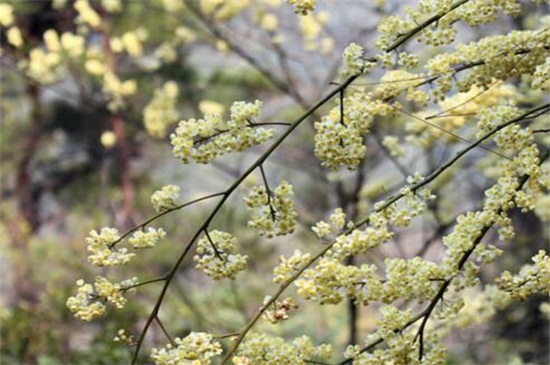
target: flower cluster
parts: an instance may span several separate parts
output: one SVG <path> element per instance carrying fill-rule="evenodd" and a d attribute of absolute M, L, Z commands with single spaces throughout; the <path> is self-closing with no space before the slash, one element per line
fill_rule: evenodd
<path fill-rule="evenodd" d="M 307 15 L 314 10 L 315 10 L 317 0 L 288 0 L 289 2 L 293 7 L 296 14 L 305 15 Z"/>
<path fill-rule="evenodd" d="M 170 344 L 160 349 L 152 348 L 150 357 L 156 365 L 192 364 L 208 365 L 212 363 L 212 359 L 222 353 L 222 348 L 219 342 L 213 340 L 210 334 L 198 332 L 192 332 L 183 339 L 179 338 L 174 338 L 174 345 Z"/>
<path fill-rule="evenodd" d="M 530 86 L 534 89 L 540 89 L 543 91 L 548 91 L 550 88 L 550 58 L 546 58 L 544 63 L 537 66 L 533 75 L 533 78 Z"/>
<path fill-rule="evenodd" d="M 78 287 L 76 296 L 68 297 L 66 304 L 69 309 L 74 312 L 76 317 L 86 321 L 90 321 L 105 314 L 106 309 L 105 305 L 101 301 L 95 300 L 93 285 L 85 283 L 83 280 L 78 280 L 77 285 Z"/>
<path fill-rule="evenodd" d="M 264 14 L 261 18 L 260 25 L 261 27 L 269 32 L 274 32 L 277 28 L 279 24 L 279 20 L 277 16 L 275 14 L 271 13 L 266 13 L 268 14 Z"/>
<path fill-rule="evenodd" d="M 538 199 L 536 199 L 535 204 L 534 211 L 541 220 L 542 222 L 546 222 L 548 224 L 550 221 L 550 196 L 547 192 L 547 194 L 538 194 Z M 546 182 L 550 180 L 547 175 L 546 180 Z"/>
<path fill-rule="evenodd" d="M 379 313 L 380 314 L 379 321 L 379 326 L 378 333 L 380 337 L 387 340 L 399 336 L 399 331 L 403 329 L 407 323 L 411 320 L 412 316 L 411 312 L 407 310 L 403 311 L 392 305 L 385 305 L 380 308 Z"/>
<path fill-rule="evenodd" d="M 13 24 L 14 20 L 13 8 L 12 5 L 5 3 L 0 3 L 0 25 L 4 26 L 5 27 L 9 26 Z"/>
<path fill-rule="evenodd" d="M 134 94 L 137 90 L 137 85 L 136 80 L 130 79 L 122 81 L 117 75 L 110 71 L 107 71 L 103 76 L 103 90 L 104 94 L 108 97 L 109 101 L 107 105 L 110 111 L 115 112 L 121 109 L 125 106 L 125 98 L 126 98 Z"/>
<path fill-rule="evenodd" d="M 177 84 L 173 80 L 165 83 L 161 89 L 156 90 L 153 98 L 149 104 L 145 108 L 143 112 L 144 124 L 147 131 L 150 135 L 157 138 L 161 138 L 165 137 L 167 129 L 171 124 L 177 122 L 178 114 L 175 106 L 179 92 Z"/>
<path fill-rule="evenodd" d="M 285 342 L 284 338 L 270 336 L 263 334 L 251 335 L 239 348 L 237 355 L 233 360 L 233 365 L 248 365 L 257 364 L 268 365 L 291 364 L 304 364 L 308 361 L 327 361 L 332 356 L 332 351 L 330 345 L 321 345 L 316 347 L 306 335 L 295 339 L 290 343 Z"/>
<path fill-rule="evenodd" d="M 121 237 L 117 229 L 113 228 L 102 228 L 99 234 L 96 230 L 92 230 L 89 235 L 85 240 L 89 254 L 88 260 L 92 265 L 101 267 L 108 266 L 122 265 L 127 263 L 136 254 L 129 253 L 127 248 L 119 248 L 114 245 L 114 243 L 119 241 Z"/>
<path fill-rule="evenodd" d="M 122 0 L 101 0 L 101 5 L 104 10 L 108 13 L 118 13 L 122 11 Z"/>
<path fill-rule="evenodd" d="M 421 361 L 418 357 L 419 350 L 419 342 L 413 331 L 401 332 L 395 329 L 396 334 L 392 337 L 384 340 L 388 346 L 384 349 L 377 349 L 371 352 L 361 352 L 360 345 L 349 345 L 345 352 L 345 356 L 349 359 L 353 359 L 353 364 L 362 365 L 391 364 L 426 365 L 443 365 L 447 363 L 447 354 L 445 346 L 439 343 L 438 338 L 431 332 L 425 333 L 423 341 L 423 356 Z M 393 321 L 404 316 L 393 310 L 390 314 L 387 309 L 384 317 Z M 365 345 L 369 344 L 366 340 Z M 372 338 L 371 341 L 377 340 Z"/>
<path fill-rule="evenodd" d="M 316 130 L 315 141 L 315 154 L 321 161 L 322 167 L 329 167 L 335 169 L 342 165 L 346 166 L 350 169 L 355 169 L 360 163 L 364 157 L 367 149 L 363 143 L 363 138 L 359 130 L 352 124 L 347 125 L 340 122 L 340 117 L 333 118 L 332 113 L 328 116 L 324 116 L 320 122 L 316 122 L 314 126 Z"/>
<path fill-rule="evenodd" d="M 123 296 L 123 289 L 127 288 L 133 285 L 137 284 L 137 278 L 127 281 L 123 283 L 112 283 L 107 279 L 103 277 L 99 276 L 95 280 L 94 286 L 97 296 L 104 299 L 109 303 L 120 309 L 124 307 L 127 301 Z"/>
<path fill-rule="evenodd" d="M 447 266 L 447 270 L 451 273 L 455 273 L 458 268 L 457 265 L 463 255 L 473 247 L 475 241 L 481 233 L 481 231 L 484 227 L 489 226 L 494 222 L 494 214 L 486 211 L 479 212 L 469 212 L 458 217 L 453 232 L 443 238 L 443 242 L 447 249 L 446 251 L 447 257 L 444 262 Z"/>
<path fill-rule="evenodd" d="M 206 164 L 220 156 L 235 151 L 241 152 L 266 141 L 274 135 L 274 130 L 259 127 L 252 122 L 260 113 L 262 102 L 258 101 L 254 103 L 234 102 L 230 110 L 231 118 L 225 123 L 218 114 L 206 114 L 204 119 L 192 119 L 181 121 L 174 133 L 170 135 L 174 155 L 186 164 L 193 160 L 198 163 Z"/>
<path fill-rule="evenodd" d="M 418 365 L 422 364 L 437 365 L 441 365 L 446 363 L 446 354 L 445 347 L 438 343 L 438 339 L 432 331 L 425 331 L 422 342 L 422 360 L 418 359 L 419 347 L 419 342 L 416 337 L 416 331 L 405 330 L 412 319 L 412 314 L 407 310 L 400 310 L 396 307 L 392 305 L 381 306 L 379 313 L 377 336 L 368 336 L 364 343 L 367 345 L 371 342 L 382 338 L 387 345 L 387 349 L 379 349 L 367 352 L 361 350 L 360 345 L 349 345 L 345 351 L 344 356 L 349 359 L 353 359 L 353 364 L 363 364 L 368 365 L 392 363 L 401 364 L 411 364 Z"/>
<path fill-rule="evenodd" d="M 236 16 L 240 12 L 246 9 L 250 6 L 250 0 L 235 1 L 213 0 L 203 0 L 199 1 L 202 12 L 212 17 L 218 21 L 226 21 Z"/>
<path fill-rule="evenodd" d="M 377 275 L 378 269 L 375 265 L 347 266 L 337 260 L 329 258 L 322 258 L 314 269 L 306 270 L 302 279 L 296 281 L 298 293 L 306 299 L 317 301 L 322 304 L 336 304 L 346 297 L 354 299 L 358 303 L 366 305 L 370 302 L 375 301 L 390 304 L 401 298 L 410 300 L 415 299 L 420 303 L 432 298 L 439 288 L 438 281 L 443 280 L 445 272 L 436 264 L 417 257 L 410 260 L 400 259 L 385 259 L 386 272 L 385 279 Z"/>
<path fill-rule="evenodd" d="M 247 262 L 248 256 L 234 253 L 237 246 L 237 239 L 229 233 L 221 231 L 214 230 L 198 241 L 197 248 L 197 254 L 193 258 L 197 263 L 196 268 L 201 270 L 209 276 L 216 280 L 224 278 L 234 279 L 237 274 L 247 268 Z"/>
<path fill-rule="evenodd" d="M 128 243 L 135 249 L 151 248 L 156 246 L 157 242 L 165 238 L 167 233 L 161 228 L 157 229 L 150 227 L 146 230 L 139 230 L 133 233 L 131 237 L 128 239 Z"/>
<path fill-rule="evenodd" d="M 365 156 L 366 148 L 363 142 L 364 135 L 368 132 L 372 121 L 376 115 L 388 116 L 394 113 L 394 109 L 379 100 L 372 99 L 370 95 L 362 91 L 358 91 L 345 97 L 343 106 L 338 105 L 319 121 L 314 124 L 316 132 L 315 139 L 315 154 L 320 160 L 322 166 L 334 169 L 344 166 L 351 170 L 355 169 Z"/>
<path fill-rule="evenodd" d="M 517 275 L 512 275 L 509 271 L 505 271 L 496 281 L 500 289 L 508 292 L 513 299 L 524 300 L 530 296 L 537 294 L 541 294 L 547 297 L 550 293 L 550 257 L 542 250 L 532 258 L 533 264 L 523 266 Z"/>
<path fill-rule="evenodd" d="M 298 306 L 291 297 L 287 297 L 281 301 L 277 300 L 271 304 L 270 308 L 263 312 L 263 317 L 273 324 L 278 323 L 289 318 L 289 312 L 294 309 L 298 309 Z M 269 296 L 264 299 L 264 305 L 271 299 Z"/>
<path fill-rule="evenodd" d="M 435 82 L 436 86 L 432 90 L 434 100 L 443 100 L 451 89 L 453 85 L 453 76 L 457 73 L 456 68 L 465 65 L 476 65 L 475 67 L 467 68 L 466 75 L 456 82 L 456 89 L 461 92 L 467 92 L 474 86 L 486 89 L 496 82 L 494 80 L 506 80 L 512 77 L 519 77 L 534 74 L 539 66 L 545 64 L 547 52 L 545 48 L 545 31 L 539 30 L 531 31 L 515 31 L 505 35 L 490 36 L 483 38 L 477 42 L 473 42 L 466 45 L 460 45 L 455 52 L 439 54 L 428 61 L 426 68 L 429 73 L 438 77 Z M 517 44 L 522 44 L 521 50 L 517 49 Z"/>
<path fill-rule="evenodd" d="M 405 52 L 401 52 L 400 54 L 399 52 L 399 62 L 402 67 L 406 69 L 414 69 L 414 68 L 418 67 L 419 63 L 418 57 L 416 55 L 409 53 Z"/>
<path fill-rule="evenodd" d="M 11 26 L 6 32 L 7 39 L 8 43 L 12 45 L 17 48 L 18 48 L 22 47 L 24 43 L 22 34 L 20 30 L 17 26 Z"/>
<path fill-rule="evenodd" d="M 517 97 L 517 93 L 514 87 L 497 81 L 488 91 L 474 85 L 469 91 L 456 94 L 447 98 L 439 103 L 440 107 L 443 111 L 452 109 L 452 111 L 429 121 L 437 127 L 428 125 L 421 119 L 412 119 L 405 124 L 405 128 L 408 133 L 407 140 L 412 143 L 423 148 L 427 148 L 432 146 L 438 142 L 454 143 L 460 141 L 452 134 L 457 134 L 459 130 L 465 126 L 473 117 L 478 118 L 478 128 L 481 130 L 479 135 L 495 126 L 495 122 L 508 120 L 509 113 L 504 111 L 504 106 L 498 105 L 502 99 L 513 100 Z M 419 118 L 423 118 L 430 114 L 435 114 L 428 110 L 416 114 Z M 498 120 L 496 113 L 488 111 L 496 107 L 499 111 Z M 482 93 L 484 97 L 476 97 Z"/>
<path fill-rule="evenodd" d="M 505 103 L 507 104 L 494 105 L 490 105 L 487 107 L 480 110 L 476 116 L 478 133 L 477 131 L 476 137 L 480 137 L 502 123 L 519 115 L 519 110 L 514 103 Z M 507 143 L 500 143 L 502 148 L 512 148 L 515 146 L 508 146 Z M 503 133 L 510 136 L 508 137 L 513 138 L 509 133 L 510 129 L 506 128 Z M 501 139 L 505 136 L 501 136 Z"/>
<path fill-rule="evenodd" d="M 322 33 L 323 27 L 328 21 L 328 12 L 320 12 L 317 14 L 310 14 L 300 17 L 299 20 L 300 27 L 304 40 L 304 49 L 307 51 L 314 51 L 319 49 L 323 55 L 333 51 L 334 45 L 334 39 L 329 36 L 319 37 Z M 277 37 L 273 39 L 276 41 Z"/>
<path fill-rule="evenodd" d="M 68 298 L 66 304 L 69 309 L 73 312 L 76 317 L 85 321 L 90 321 L 105 314 L 107 303 L 112 305 L 119 309 L 123 308 L 127 301 L 123 294 L 137 284 L 137 278 L 133 278 L 119 283 L 113 283 L 103 277 L 97 276 L 93 285 L 85 282 L 81 279 L 77 281 L 77 294 Z"/>
<path fill-rule="evenodd" d="M 116 336 L 114 337 L 113 341 L 122 343 L 128 346 L 131 346 L 135 344 L 134 336 L 130 334 L 127 334 L 125 330 L 123 329 L 119 329 Z"/>
<path fill-rule="evenodd" d="M 273 272 L 274 282 L 280 284 L 282 284 L 289 280 L 295 273 L 309 263 L 311 259 L 311 255 L 307 253 L 305 254 L 298 250 L 295 250 L 294 254 L 288 259 L 281 255 L 279 259 L 279 264 L 274 268 Z"/>
<path fill-rule="evenodd" d="M 424 260 L 419 257 L 415 257 L 409 260 L 403 259 L 386 259 L 385 264 L 386 278 L 380 289 L 378 300 L 384 303 L 391 303 L 399 299 L 417 299 L 421 303 L 432 298 L 439 288 L 438 281 L 443 279 L 444 272 L 438 265 L 432 262 Z M 372 300 L 376 298 L 368 298 Z M 372 291 L 369 286 L 369 291 Z"/>
<path fill-rule="evenodd" d="M 326 222 L 322 221 L 317 222 L 315 226 L 312 227 L 313 232 L 317 235 L 318 238 L 322 238 L 327 236 L 332 233 L 336 233 L 340 231 L 344 228 L 346 219 L 346 215 L 342 208 L 336 208 L 329 218 L 330 224 Z"/>
<path fill-rule="evenodd" d="M 545 185 L 541 181 L 541 175 L 540 162 L 536 145 L 532 144 L 532 136 L 517 129 L 513 126 L 501 130 L 503 136 L 496 135 L 494 138 L 498 145 L 506 146 L 509 151 L 517 152 L 517 156 L 510 160 L 499 161 L 499 171 L 496 184 L 485 192 L 486 199 L 482 210 L 461 215 L 457 219 L 457 224 L 452 233 L 442 239 L 447 248 L 447 256 L 442 263 L 447 277 L 453 277 L 453 284 L 458 291 L 475 285 L 478 281 L 479 266 L 472 262 L 466 262 L 459 266 L 463 256 L 472 252 L 477 259 L 482 262 L 491 262 L 499 254 L 501 250 L 478 243 L 481 237 L 492 225 L 497 226 L 500 239 L 507 240 L 512 238 L 514 234 L 512 223 L 507 211 L 519 204 L 524 210 L 531 210 L 534 205 L 521 189 L 528 189 L 535 192 L 540 189 L 540 185 Z M 508 116 L 517 114 L 516 110 L 507 108 L 504 114 Z M 522 187 L 520 182 L 527 174 L 529 178 Z M 512 276 L 507 274 L 507 280 Z M 491 129 L 485 125 L 484 129 Z"/>
<path fill-rule="evenodd" d="M 133 57 L 140 57 L 143 53 L 143 43 L 148 37 L 148 33 L 143 27 L 139 27 L 135 29 L 124 33 L 120 36 L 112 36 L 109 41 L 110 49 L 115 53 L 120 53 L 125 52 L 129 55 Z"/>
<path fill-rule="evenodd" d="M 0 3 L 0 25 L 4 27 L 8 27 L 6 34 L 8 43 L 17 48 L 23 47 L 23 37 L 20 30 L 17 26 L 13 24 L 15 19 L 13 12 L 13 7 L 9 4 L 4 3 Z"/>
<path fill-rule="evenodd" d="M 221 104 L 211 100 L 203 100 L 199 102 L 198 107 L 200 111 L 204 114 L 211 114 L 220 115 L 224 113 L 225 111 L 225 106 Z"/>
<path fill-rule="evenodd" d="M 374 67 L 374 63 L 365 61 L 363 57 L 364 49 L 359 45 L 355 43 L 352 43 L 346 47 L 343 53 L 343 66 L 342 77 L 347 78 L 345 77 L 355 76 L 366 72 Z"/>
<path fill-rule="evenodd" d="M 380 281 L 375 273 L 377 268 L 373 265 L 349 266 L 342 264 L 339 260 L 332 258 L 321 258 L 314 268 L 305 270 L 303 278 L 295 281 L 298 294 L 305 299 L 319 302 L 321 304 L 338 304 L 346 297 L 352 298 L 359 302 L 361 301 L 368 302 L 364 295 L 363 287 L 368 287 L 370 290 L 374 289 L 368 283 L 375 283 Z"/>
<path fill-rule="evenodd" d="M 327 255 L 331 257 L 342 259 L 365 252 L 381 244 L 389 241 L 393 237 L 393 233 L 389 231 L 387 225 L 379 225 L 381 226 L 368 227 L 363 230 L 355 229 L 348 234 L 343 234 L 337 237 L 335 241 Z"/>
<path fill-rule="evenodd" d="M 474 253 L 473 251 L 474 256 L 478 262 L 486 264 L 490 264 L 495 261 L 496 258 L 501 255 L 503 251 L 493 245 L 480 243 L 475 248 Z"/>
<path fill-rule="evenodd" d="M 179 196 L 180 187 L 174 185 L 166 185 L 159 190 L 154 192 L 151 197 L 151 202 L 155 210 L 160 213 L 176 207 L 176 201 Z"/>
<path fill-rule="evenodd" d="M 419 24 L 431 17 L 435 15 L 440 15 L 439 20 L 433 25 L 424 28 L 417 39 L 421 42 L 435 47 L 449 44 L 454 40 L 456 32 L 453 26 L 457 21 L 462 20 L 472 26 L 477 26 L 490 23 L 497 19 L 499 11 L 503 11 L 507 14 L 516 15 L 520 12 L 520 5 L 516 0 L 496 1 L 474 1 L 466 2 L 455 9 L 451 11 L 452 1 L 448 0 L 437 0 L 435 1 L 419 1 L 416 9 L 408 9 L 405 17 L 395 16 L 390 16 L 380 22 L 378 29 L 380 36 L 376 44 L 378 48 L 385 50 L 394 43 L 413 29 Z"/>
<path fill-rule="evenodd" d="M 249 209 L 253 211 L 253 215 L 248 223 L 249 226 L 257 229 L 260 235 L 269 238 L 293 233 L 296 227 L 296 220 L 297 214 L 294 208 L 294 203 L 292 185 L 283 180 L 274 190 L 273 192 L 269 191 L 263 186 L 255 186 L 249 195 L 245 198 L 245 202 Z"/>
<path fill-rule="evenodd" d="M 28 60 L 21 61 L 19 65 L 32 79 L 43 84 L 47 84 L 52 83 L 58 80 L 66 74 L 67 68 L 64 61 L 67 59 L 79 62 L 82 58 L 85 52 L 90 53 L 85 55 L 90 57 L 93 53 L 92 49 L 86 50 L 85 45 L 85 37 L 68 32 L 61 33 L 61 37 L 55 30 L 50 29 L 45 32 L 43 36 L 45 47 L 37 47 L 30 50 Z"/>
<path fill-rule="evenodd" d="M 475 287 L 466 289 L 464 293 L 461 293 L 464 299 L 463 303 L 464 305 L 460 311 L 460 315 L 448 316 L 441 322 L 441 326 L 438 332 L 442 335 L 445 335 L 457 328 L 464 328 L 473 324 L 480 324 L 492 318 L 495 314 L 504 309 L 512 303 L 512 299 L 508 293 L 500 289 L 494 285 L 487 285 L 484 287 Z"/>
<path fill-rule="evenodd" d="M 87 0 L 78 0 L 74 2 L 74 7 L 78 14 L 77 21 L 83 24 L 91 26 L 93 28 L 98 28 L 101 24 L 101 18 L 97 12 L 92 8 Z"/>

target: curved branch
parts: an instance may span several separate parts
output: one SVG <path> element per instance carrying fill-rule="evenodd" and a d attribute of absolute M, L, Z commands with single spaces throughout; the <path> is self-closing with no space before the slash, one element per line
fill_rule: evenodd
<path fill-rule="evenodd" d="M 410 186 L 410 190 L 414 191 L 426 185 L 435 179 L 462 157 L 475 148 L 484 141 L 502 129 L 512 124 L 519 122 L 533 114 L 539 113 L 544 110 L 550 109 L 550 103 L 548 103 L 531 109 L 517 117 L 495 127 L 491 130 L 465 148 L 444 164 L 430 174 L 423 180 Z M 265 302 L 261 308 L 243 330 L 240 335 L 234 342 L 234 344 L 222 361 L 222 364 L 226 363 L 234 353 L 247 334 L 263 314 L 299 276 L 315 262 L 324 256 L 335 244 L 337 240 L 334 240 L 326 246 L 305 265 L 290 278 L 286 282 L 282 284 L 276 293 L 272 295 L 269 301 Z M 389 198 L 383 205 L 373 211 L 379 212 L 384 210 L 405 196 L 399 193 Z M 348 235 L 358 228 L 369 223 L 370 214 L 367 217 L 359 221 L 352 227 L 343 232 L 343 235 Z M 419 316 L 415 321 L 419 320 L 423 316 Z"/>
<path fill-rule="evenodd" d="M 330 100 L 342 90 L 348 87 L 359 75 L 356 75 L 349 78 L 342 84 L 324 97 L 314 105 L 299 118 L 290 125 L 276 141 L 236 180 L 225 192 L 216 194 L 223 196 L 205 220 L 200 226 L 187 244 L 180 256 L 167 275 L 162 289 L 151 313 L 145 324 L 138 340 L 132 361 L 132 364 L 136 364 L 143 341 L 148 330 L 158 313 L 168 289 L 180 266 L 195 242 L 204 230 L 208 229 L 210 224 L 229 197 L 252 172 L 261 165 L 298 126 L 307 119 L 318 109 Z"/>
<path fill-rule="evenodd" d="M 444 281 L 440 288 L 430 303 L 425 309 L 410 320 L 401 328 L 397 331 L 401 332 L 415 323 L 422 319 L 418 332 L 414 339 L 419 338 L 419 360 L 422 360 L 423 350 L 423 336 L 426 324 L 431 314 L 443 296 L 454 277 L 454 275 Z M 482 228 L 479 234 L 473 242 L 471 248 L 465 252 L 458 263 L 458 271 L 462 270 L 465 264 L 482 239 L 492 226 L 492 223 Z M 369 351 L 385 340 L 380 338 L 363 347 L 359 352 L 359 354 Z M 522 188 L 529 178 L 530 176 L 526 175 L 522 177 L 517 190 L 518 191 Z M 339 362 L 337 365 L 344 365 L 352 362 L 353 358 Z M 548 157 L 548 152 L 540 161 L 541 165 Z M 499 214 L 502 210 L 501 208 L 497 214 Z"/>

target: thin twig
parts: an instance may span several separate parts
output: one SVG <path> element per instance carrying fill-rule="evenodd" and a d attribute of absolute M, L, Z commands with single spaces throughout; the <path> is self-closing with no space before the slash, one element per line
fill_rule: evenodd
<path fill-rule="evenodd" d="M 205 235 L 211 246 L 214 251 L 215 254 L 222 263 L 225 263 L 225 259 L 222 256 L 219 250 L 216 245 L 213 241 L 208 231 L 208 227 L 207 226 L 204 230 Z"/>
<path fill-rule="evenodd" d="M 412 118 L 428 125 L 429 126 L 439 130 L 448 135 L 454 138 L 467 143 L 471 143 L 471 141 L 453 132 L 447 130 L 441 127 L 436 124 L 430 122 L 425 119 L 408 112 L 401 108 L 395 107 L 397 106 L 390 105 L 390 107 Z M 510 160 L 510 158 L 498 152 L 481 145 L 479 147 L 484 150 L 488 152 L 492 153 L 500 157 Z"/>
<path fill-rule="evenodd" d="M 171 344 L 175 344 L 175 343 L 162 323 L 158 316 L 156 316 L 155 319 L 160 328 Z"/>
<path fill-rule="evenodd" d="M 125 291 L 149 284 L 166 280 L 166 278 L 164 277 L 160 277 L 158 278 L 157 278 L 141 282 L 138 283 L 127 287 L 122 288 L 121 291 L 125 292 Z"/>
<path fill-rule="evenodd" d="M 135 231 L 144 228 L 151 223 L 156 220 L 165 215 L 177 210 L 181 209 L 199 202 L 219 196 L 224 195 L 224 192 L 217 192 L 219 193 L 210 194 L 190 201 L 166 210 L 159 213 L 153 216 L 141 223 L 137 225 L 130 229 L 125 233 L 118 239 L 113 242 L 109 245 L 109 248 L 113 248 L 117 244 Z"/>
<path fill-rule="evenodd" d="M 260 163 L 259 167 L 264 185 L 265 187 L 267 198 L 267 203 L 269 207 L 271 218 L 274 222 L 277 218 L 277 213 L 272 203 L 272 197 L 273 193 L 269 186 L 265 171 L 262 163 L 261 165 Z"/>

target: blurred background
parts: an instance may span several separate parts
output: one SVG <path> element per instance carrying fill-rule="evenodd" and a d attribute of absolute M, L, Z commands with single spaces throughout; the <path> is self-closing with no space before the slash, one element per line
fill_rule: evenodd
<path fill-rule="evenodd" d="M 152 192 L 167 184 L 180 185 L 182 202 L 225 189 L 259 156 L 265 145 L 235 156 L 223 157 L 211 165 L 184 165 L 172 155 L 168 136 L 179 121 L 214 111 L 227 112 L 232 102 L 262 100 L 265 106 L 260 118 L 263 123 L 290 123 L 339 82 L 340 53 L 351 41 L 362 45 L 372 55 L 378 21 L 388 15 L 403 14 L 407 1 L 321 1 L 316 11 L 305 17 L 295 15 L 291 6 L 283 1 L 85 0 L 2 1 L 1 12 L 1 179 L 0 274 L 1 364 L 127 364 L 133 350 L 112 341 L 119 327 L 138 335 L 160 289 L 154 285 L 140 287 L 124 310 L 112 310 L 102 319 L 85 324 L 74 318 L 64 304 L 79 278 L 89 281 L 96 275 L 145 280 L 165 275 L 212 205 L 207 202 L 166 216 L 159 223 L 169 233 L 166 240 L 122 269 L 96 270 L 87 264 L 84 240 L 90 230 L 110 225 L 123 232 L 154 214 L 149 200 Z M 230 333 L 240 329 L 255 314 L 264 297 L 276 290 L 270 274 L 280 255 L 299 250 L 317 252 L 319 244 L 308 228 L 340 205 L 354 218 L 361 216 L 377 201 L 399 187 L 410 173 L 431 171 L 455 151 L 462 142 L 439 136 L 428 138 L 424 148 L 406 144 L 404 157 L 394 158 L 382 142 L 383 136 L 422 135 L 424 129 L 406 116 L 376 120 L 367 139 L 367 157 L 357 172 L 323 170 L 313 153 L 313 122 L 321 117 L 321 112 L 299 128 L 265 165 L 269 181 L 289 180 L 295 187 L 300 227 L 292 237 L 264 240 L 247 227 L 248 213 L 241 199 L 247 190 L 239 191 L 216 219 L 212 227 L 233 232 L 240 240 L 242 252 L 250 256 L 250 270 L 233 281 L 214 282 L 193 268 L 191 259 L 182 266 L 160 314 L 174 336 L 182 337 L 191 330 Z M 548 298 L 531 298 L 523 303 L 499 309 L 468 328 L 451 330 L 446 340 L 450 350 L 449 364 L 548 364 L 548 319 L 539 308 Z M 418 254 L 437 260 L 442 254 L 441 236 L 450 230 L 457 214 L 478 207 L 485 188 L 491 185 L 491 175 L 479 173 L 478 163 L 492 163 L 485 150 L 475 151 L 434 187 L 438 197 L 429 214 L 368 257 L 357 258 L 358 262 L 382 262 L 385 257 L 412 257 Z M 346 304 L 320 307 L 301 302 L 299 312 L 282 325 L 260 324 L 261 329 L 290 339 L 304 334 L 342 350 L 350 342 L 359 342 L 376 328 L 376 304 L 358 309 Z M 489 283 L 503 268 L 515 272 L 549 241 L 539 212 L 516 215 L 517 236 L 511 244 L 496 244 L 510 251 L 480 276 Z M 490 25 L 473 29 L 462 26 L 459 41 L 466 42 L 490 34 L 504 34 L 513 29 L 531 29 L 547 9 L 524 1 L 524 16 L 513 18 L 505 16 Z M 521 90 L 509 97 L 527 103 L 545 96 L 521 91 L 522 80 L 511 80 Z M 151 328 L 145 347 L 166 342 L 159 328 Z M 410 41 L 408 49 L 427 59 L 436 52 Z M 481 288 L 471 290 L 472 316 L 478 315 Z M 375 71 L 370 82 L 383 75 Z M 498 242 L 495 231 L 490 240 Z M 284 125 L 273 127 L 283 132 Z"/>

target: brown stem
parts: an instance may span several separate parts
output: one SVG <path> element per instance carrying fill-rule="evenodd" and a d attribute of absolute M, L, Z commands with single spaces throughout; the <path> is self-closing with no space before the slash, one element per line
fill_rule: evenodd
<path fill-rule="evenodd" d="M 123 205 L 120 219 L 124 227 L 132 223 L 131 218 L 135 196 L 135 187 L 131 177 L 130 160 L 130 146 L 125 129 L 123 117 L 117 112 L 110 114 L 110 122 L 116 137 L 117 143 L 118 164 L 119 168 L 120 184 L 123 194 Z M 102 32 L 102 48 L 106 58 L 106 62 L 109 69 L 115 76 L 118 72 L 116 58 L 110 46 L 110 39 L 105 26 Z"/>
<path fill-rule="evenodd" d="M 28 83 L 26 91 L 28 96 L 31 101 L 31 129 L 26 136 L 22 150 L 22 157 L 17 166 L 17 174 L 15 191 L 18 199 L 19 208 L 23 217 L 30 229 L 31 233 L 37 232 L 39 226 L 38 209 L 37 202 L 38 198 L 35 193 L 32 181 L 31 172 L 31 163 L 40 144 L 42 128 L 42 110 L 40 100 L 40 90 L 38 85 L 33 83 Z"/>

